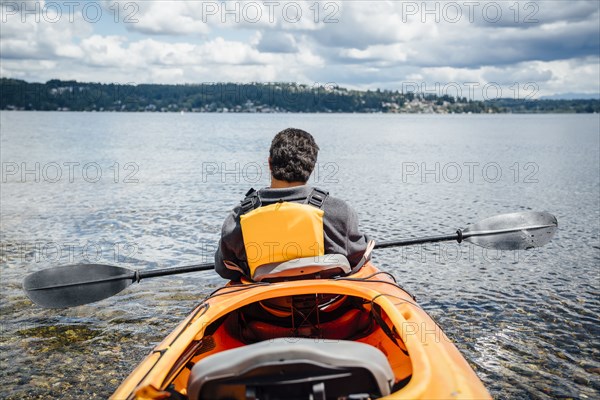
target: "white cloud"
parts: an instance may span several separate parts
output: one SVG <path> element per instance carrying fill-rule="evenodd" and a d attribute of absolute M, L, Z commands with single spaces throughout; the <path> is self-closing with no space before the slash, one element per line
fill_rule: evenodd
<path fill-rule="evenodd" d="M 94 28 L 85 21 L 80 14 L 73 13 L 72 23 L 66 15 L 58 16 L 55 8 L 44 8 L 45 2 L 4 2 L 0 4 L 0 19 L 2 25 L 0 31 L 0 40 L 1 58 L 6 59 L 31 59 L 35 60 L 60 58 L 64 57 L 75 58 L 82 54 L 77 41 L 92 34 Z M 38 9 L 39 13 L 27 13 L 22 10 L 34 11 Z M 14 5 L 20 5 L 20 9 L 15 8 Z"/>
<path fill-rule="evenodd" d="M 158 82 L 181 83 L 185 83 L 184 76 L 185 78 L 185 70 L 182 68 L 154 68 L 149 71 L 150 75 L 149 82 Z"/>
<path fill-rule="evenodd" d="M 598 58 L 591 57 L 583 59 L 562 60 L 546 62 L 532 62 L 533 66 L 539 70 L 552 71 L 552 77 L 541 89 L 540 95 L 547 95 L 567 92 L 572 93 L 583 93 L 596 94 L 600 93 L 600 64 Z"/>
<path fill-rule="evenodd" d="M 204 2 L 192 1 L 167 1 L 153 0 L 151 1 L 143 1 L 134 3 L 136 8 L 130 8 L 122 11 L 122 15 L 127 13 L 138 22 L 126 25 L 129 30 L 148 34 L 171 35 L 206 34 L 210 32 L 209 26 L 202 21 L 201 6 Z"/>
<path fill-rule="evenodd" d="M 306 41 L 300 40 L 294 53 L 262 53 L 255 48 L 260 39 L 260 34 L 250 39 L 250 43 L 224 39 L 220 37 L 199 43 L 165 41 L 152 38 L 130 41 L 128 37 L 120 35 L 101 35 L 95 34 L 80 41 L 75 59 L 55 58 L 52 64 L 45 63 L 47 68 L 27 68 L 27 62 L 21 59 L 3 59 L 1 75 L 37 81 L 56 78 L 63 79 L 76 79 L 86 81 L 150 83 L 191 83 L 224 81 L 231 82 L 274 81 L 290 81 L 311 82 L 305 73 L 307 69 L 323 67 L 323 60 L 313 53 Z M 289 79 L 291 73 L 295 79 Z"/>
<path fill-rule="evenodd" d="M 364 50 L 353 48 L 340 50 L 339 54 L 341 58 L 345 58 L 349 60 L 366 61 L 373 61 L 378 62 L 378 65 L 383 66 L 389 66 L 398 62 L 402 63 L 406 61 L 408 57 L 408 53 L 413 51 L 404 44 L 389 44 L 387 45 L 377 45 L 369 46 Z"/>
<path fill-rule="evenodd" d="M 258 51 L 246 44 L 239 42 L 227 41 L 219 37 L 211 41 L 202 44 L 198 49 L 203 62 L 211 64 L 227 64 L 231 65 L 242 64 L 267 64 L 269 60 L 269 55 L 261 55 Z"/>
<path fill-rule="evenodd" d="M 101 67 L 114 66 L 118 65 L 124 68 L 139 65 L 139 59 L 129 52 L 122 46 L 128 39 L 122 36 L 106 36 L 94 35 L 81 41 L 81 48 L 84 53 L 82 61 L 89 65 Z"/>

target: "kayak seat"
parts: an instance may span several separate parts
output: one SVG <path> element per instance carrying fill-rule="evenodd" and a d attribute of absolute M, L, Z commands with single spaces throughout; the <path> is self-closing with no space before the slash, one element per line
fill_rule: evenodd
<path fill-rule="evenodd" d="M 300 338 L 278 338 L 221 352 L 207 357 L 195 364 L 190 373 L 187 392 L 190 400 L 212 399 L 216 400 L 247 399 L 273 400 L 277 399 L 288 400 L 317 400 L 347 398 L 362 400 L 377 398 L 389 395 L 394 381 L 394 374 L 385 355 L 378 349 L 365 343 L 340 340 L 328 341 Z"/>
<path fill-rule="evenodd" d="M 351 270 L 349 262 L 345 256 L 340 254 L 325 254 L 327 255 L 298 258 L 282 262 L 268 263 L 257 267 L 254 273 L 253 281 L 274 281 L 315 278 L 326 278 L 348 274 Z"/>

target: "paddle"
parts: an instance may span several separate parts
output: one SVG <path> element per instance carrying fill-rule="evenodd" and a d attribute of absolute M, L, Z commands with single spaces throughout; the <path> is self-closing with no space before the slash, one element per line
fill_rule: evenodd
<path fill-rule="evenodd" d="M 46 308 L 65 308 L 92 303 L 112 296 L 120 292 L 136 281 L 138 283 L 141 279 L 214 269 L 214 263 L 202 264 L 145 271 L 132 270 L 127 268 L 100 264 L 77 264 L 42 270 L 28 275 L 23 282 L 23 288 L 27 296 L 35 303 Z"/>
<path fill-rule="evenodd" d="M 147 278 L 214 269 L 212 262 L 197 265 L 142 271 L 102 264 L 79 264 L 43 270 L 28 275 L 23 282 L 23 288 L 26 294 L 34 303 L 47 308 L 66 308 L 95 302 L 115 295 L 133 283 Z M 549 242 L 557 229 L 557 219 L 547 212 L 518 212 L 520 213 L 503 214 L 485 219 L 463 230 L 458 230 L 455 234 L 384 242 L 375 245 L 375 248 L 386 248 L 444 241 L 466 241 L 483 247 L 504 250 L 519 250 L 542 246 Z"/>

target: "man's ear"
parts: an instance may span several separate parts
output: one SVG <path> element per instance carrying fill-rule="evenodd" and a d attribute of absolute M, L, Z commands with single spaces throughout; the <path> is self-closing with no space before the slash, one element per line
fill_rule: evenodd
<path fill-rule="evenodd" d="M 271 163 L 271 159 L 272 158 L 268 157 L 268 163 L 270 172 L 272 169 Z"/>

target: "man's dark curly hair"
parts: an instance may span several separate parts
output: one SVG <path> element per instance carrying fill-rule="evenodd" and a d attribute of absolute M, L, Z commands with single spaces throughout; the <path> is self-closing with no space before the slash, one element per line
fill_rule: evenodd
<path fill-rule="evenodd" d="M 315 166 L 316 161 L 319 148 L 312 135 L 305 131 L 293 128 L 287 128 L 276 135 L 271 143 L 270 152 L 270 163 L 272 176 L 277 179 L 289 182 L 307 182 Z"/>

